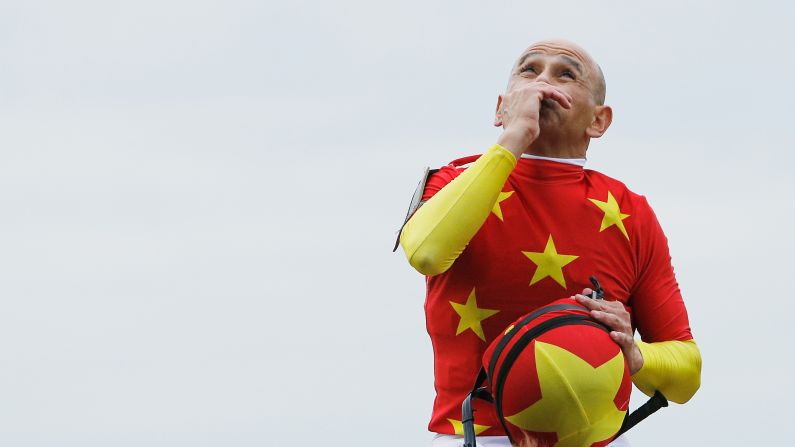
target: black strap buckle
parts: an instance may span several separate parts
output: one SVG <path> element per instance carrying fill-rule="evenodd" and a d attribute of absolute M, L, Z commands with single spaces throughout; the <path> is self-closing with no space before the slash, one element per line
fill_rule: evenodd
<path fill-rule="evenodd" d="M 592 294 L 591 293 L 590 298 L 598 300 L 604 299 L 604 291 L 600 284 L 595 276 L 591 276 L 590 279 L 591 282 L 594 287 Z"/>

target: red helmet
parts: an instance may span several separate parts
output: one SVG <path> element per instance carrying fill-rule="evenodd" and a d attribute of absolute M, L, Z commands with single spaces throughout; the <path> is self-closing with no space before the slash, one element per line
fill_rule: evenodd
<path fill-rule="evenodd" d="M 490 344 L 483 357 L 486 385 L 480 397 L 487 393 L 493 399 L 499 419 L 512 442 L 518 442 L 529 436 L 542 445 L 569 447 L 605 446 L 616 437 L 627 413 L 631 389 L 631 381 L 627 365 L 619 346 L 610 338 L 608 329 L 591 318 L 588 310 L 570 298 L 563 298 L 518 319 Z"/>

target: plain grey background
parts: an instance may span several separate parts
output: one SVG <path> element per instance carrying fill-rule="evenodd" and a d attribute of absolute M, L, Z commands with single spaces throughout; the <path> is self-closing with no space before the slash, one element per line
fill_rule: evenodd
<path fill-rule="evenodd" d="M 634 446 L 783 445 L 790 436 L 792 355 L 793 201 L 794 6 L 787 2 L 684 1 L 524 2 L 312 1 L 0 1 L 0 418 L 0 446 L 263 446 L 280 445 L 425 446 L 432 399 L 432 354 L 423 319 L 423 280 L 391 246 L 422 168 L 485 150 L 499 134 L 491 125 L 494 107 L 515 57 L 534 40 L 566 37 L 584 45 L 603 66 L 615 119 L 607 135 L 590 146 L 588 166 L 620 179 L 649 199 L 664 227 L 704 361 L 702 388 L 689 404 L 666 408 L 631 433 Z"/>

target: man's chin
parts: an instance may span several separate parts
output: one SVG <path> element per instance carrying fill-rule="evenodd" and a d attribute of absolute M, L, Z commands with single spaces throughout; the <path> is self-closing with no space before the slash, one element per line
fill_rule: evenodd
<path fill-rule="evenodd" d="M 539 125 L 543 131 L 543 127 L 554 127 L 560 124 L 560 118 L 559 114 L 555 110 L 547 108 L 541 108 L 539 115 Z"/>
<path fill-rule="evenodd" d="M 564 127 L 559 115 L 552 113 L 545 116 L 543 114 L 539 116 L 539 138 L 546 140 L 550 138 L 556 139 L 554 137 L 559 135 Z"/>
<path fill-rule="evenodd" d="M 552 101 L 547 99 L 543 101 L 539 111 L 539 118 L 544 119 L 542 118 L 553 116 L 558 116 L 559 112 L 558 108 L 561 107 Z"/>

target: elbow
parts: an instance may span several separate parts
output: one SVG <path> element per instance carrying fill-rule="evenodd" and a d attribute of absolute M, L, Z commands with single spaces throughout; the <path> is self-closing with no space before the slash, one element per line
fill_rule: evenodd
<path fill-rule="evenodd" d="M 701 370 L 702 361 L 699 349 L 693 340 L 686 341 L 670 341 L 654 343 L 637 342 L 644 359 L 644 366 L 633 377 L 633 381 L 638 388 L 647 395 L 652 396 L 657 389 L 670 401 L 680 404 L 688 402 L 700 388 Z"/>
<path fill-rule="evenodd" d="M 669 400 L 678 404 L 683 404 L 689 401 L 696 393 L 700 387 L 700 371 L 695 371 L 688 376 L 690 377 L 683 378 L 679 388 L 675 392 L 671 392 L 671 396 L 667 396 Z"/>
<path fill-rule="evenodd" d="M 449 269 L 453 262 L 445 255 L 443 250 L 427 238 L 419 237 L 411 226 L 411 220 L 408 225 L 406 225 L 400 235 L 399 240 L 409 263 L 416 271 L 426 276 L 434 276 L 442 273 Z"/>
<path fill-rule="evenodd" d="M 670 400 L 679 404 L 683 404 L 690 400 L 696 393 L 699 389 L 701 384 L 701 373 L 702 361 L 700 352 L 694 342 L 690 341 L 692 348 L 690 354 L 690 361 L 688 367 L 679 379 L 680 385 L 676 393 L 672 393 Z"/>
<path fill-rule="evenodd" d="M 434 276 L 443 273 L 448 270 L 452 263 L 446 263 L 442 257 L 430 250 L 416 250 L 408 259 L 411 266 L 420 273 L 426 276 Z"/>
<path fill-rule="evenodd" d="M 446 272 L 452 265 L 467 244 L 463 242 L 463 247 L 459 249 L 460 242 L 451 241 L 449 237 L 440 237 L 445 233 L 437 228 L 430 232 L 418 231 L 414 219 L 418 216 L 414 215 L 407 223 L 400 234 L 399 241 L 411 266 L 420 273 L 426 276 L 434 276 Z"/>

